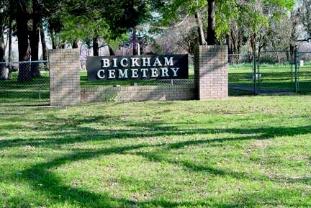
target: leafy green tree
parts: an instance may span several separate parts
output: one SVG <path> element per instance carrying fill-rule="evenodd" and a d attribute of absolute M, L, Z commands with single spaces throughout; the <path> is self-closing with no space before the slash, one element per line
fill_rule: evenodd
<path fill-rule="evenodd" d="M 256 43 L 256 35 L 263 27 L 268 26 L 269 18 L 278 18 L 292 8 L 294 4 L 294 0 L 251 0 L 247 1 L 225 0 L 199 0 L 195 1 L 191 0 L 169 0 L 171 1 L 157 0 L 160 1 L 159 5 L 162 6 L 159 10 L 162 16 L 162 22 L 167 23 L 171 23 L 173 20 L 180 19 L 188 15 L 195 15 L 197 11 L 207 11 L 207 21 L 206 38 L 207 44 L 211 44 L 211 45 L 219 43 L 230 31 L 230 25 L 232 21 L 236 21 L 239 27 L 244 27 L 249 28 L 249 36 L 253 36 L 254 47 Z M 266 14 L 267 8 L 272 8 L 268 11 L 272 13 Z"/>
<path fill-rule="evenodd" d="M 134 30 L 136 25 L 137 25 L 149 16 L 149 9 L 147 1 L 135 0 L 127 1 L 129 0 L 113 0 L 108 2 L 99 0 L 70 0 L 63 3 L 62 9 L 59 15 L 63 24 L 61 30 L 61 37 L 68 42 L 72 42 L 78 40 L 83 40 L 88 39 L 93 41 L 94 55 L 98 55 L 98 39 L 101 38 L 108 42 L 117 38 L 130 29 Z"/>
<path fill-rule="evenodd" d="M 161 6 L 160 7 L 159 11 L 162 17 L 161 19 L 161 23 L 166 24 L 170 24 L 176 20 L 184 18 L 186 16 L 193 15 L 196 17 L 199 31 L 200 39 L 201 44 L 207 42 L 207 44 L 212 45 L 219 43 L 219 41 L 229 30 L 229 20 L 236 16 L 238 14 L 238 10 L 237 4 L 235 0 L 196 0 L 197 1 L 189 0 L 171 0 L 169 1 L 162 1 L 162 4 L 157 4 Z M 203 12 L 207 12 L 207 27 L 205 30 L 203 27 L 201 15 Z M 203 36 L 203 31 L 206 31 Z"/>
<path fill-rule="evenodd" d="M 293 7 L 295 1 L 287 0 L 268 0 L 254 1 L 254 0 L 243 4 L 240 10 L 240 13 L 238 17 L 238 21 L 242 27 L 244 27 L 247 34 L 249 38 L 250 45 L 252 53 L 257 53 L 259 59 L 262 49 L 266 47 L 269 42 L 271 35 L 273 35 L 273 29 L 274 25 L 278 24 L 283 17 L 288 17 L 289 13 Z"/>

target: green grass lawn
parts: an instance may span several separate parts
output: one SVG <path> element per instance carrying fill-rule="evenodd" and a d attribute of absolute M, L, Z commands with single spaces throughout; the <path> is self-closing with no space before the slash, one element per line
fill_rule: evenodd
<path fill-rule="evenodd" d="M 263 64 L 258 65 L 258 73 L 260 73 L 260 79 L 258 82 L 258 89 L 263 90 L 272 90 L 279 91 L 277 90 L 291 91 L 295 91 L 294 76 L 294 66 L 289 64 Z M 233 86 L 237 86 L 252 89 L 253 85 L 253 73 L 252 64 L 239 64 L 235 65 L 231 65 L 229 69 L 229 83 Z M 299 68 L 299 92 L 303 94 L 310 93 L 311 91 L 311 63 L 306 63 L 304 66 Z"/>
<path fill-rule="evenodd" d="M 51 208 L 94 207 L 311 207 L 311 96 L 260 96 L 256 97 L 232 97 L 226 100 L 203 102 L 196 101 L 176 102 L 103 103 L 66 108 L 10 107 L 0 107 L 0 207 L 47 207 Z"/>
<path fill-rule="evenodd" d="M 41 77 L 33 80 L 29 82 L 17 82 L 17 72 L 13 72 L 10 80 L 0 80 L 0 106 L 4 104 L 7 105 L 36 105 L 43 104 L 45 105 L 49 103 L 49 71 L 41 71 Z"/>

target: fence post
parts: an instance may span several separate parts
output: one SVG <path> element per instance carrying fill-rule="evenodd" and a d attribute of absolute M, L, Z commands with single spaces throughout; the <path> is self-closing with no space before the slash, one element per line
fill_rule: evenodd
<path fill-rule="evenodd" d="M 299 60 L 297 46 L 294 51 L 294 60 L 295 70 L 294 74 L 295 78 L 294 77 L 295 81 L 295 92 L 298 93 L 299 91 L 299 67 L 298 63 L 299 65 Z"/>
<path fill-rule="evenodd" d="M 194 63 L 195 67 L 195 76 L 196 84 L 198 95 L 198 100 L 217 99 L 222 99 L 228 97 L 228 46 L 220 46 L 216 45 L 214 46 L 200 46 L 197 50 Z"/>
<path fill-rule="evenodd" d="M 253 94 L 256 95 L 257 95 L 257 69 L 256 56 L 256 52 L 254 49 L 253 54 Z"/>
<path fill-rule="evenodd" d="M 66 106 L 75 105 L 80 103 L 81 90 L 80 89 L 80 59 L 79 61 L 80 56 L 79 49 L 57 49 L 53 50 L 49 50 L 49 58 L 50 80 L 50 106 Z"/>

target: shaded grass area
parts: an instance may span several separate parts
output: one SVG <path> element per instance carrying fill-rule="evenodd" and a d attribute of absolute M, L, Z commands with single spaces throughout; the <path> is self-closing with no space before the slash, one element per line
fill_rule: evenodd
<path fill-rule="evenodd" d="M 0 105 L 6 104 L 11 105 L 47 105 L 49 102 L 49 73 L 48 71 L 41 71 L 41 77 L 33 80 L 29 82 L 17 82 L 17 72 L 12 73 L 12 76 L 10 80 L 0 80 Z"/>
<path fill-rule="evenodd" d="M 258 207 L 311 207 L 311 108 L 311 96 L 288 96 L 272 97 L 235 97 L 221 101 L 199 102 L 194 101 L 182 102 L 106 103 L 60 109 L 52 109 L 32 107 L 22 108 L 0 107 L 0 207 Z"/>

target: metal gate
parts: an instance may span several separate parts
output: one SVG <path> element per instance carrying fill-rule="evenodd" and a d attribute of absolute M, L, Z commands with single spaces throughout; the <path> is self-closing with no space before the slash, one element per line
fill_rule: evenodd
<path fill-rule="evenodd" d="M 280 93 L 284 93 L 295 92 L 297 91 L 296 86 L 298 81 L 297 78 L 298 77 L 296 65 L 296 59 L 295 54 L 291 54 L 290 52 L 284 51 L 265 51 L 260 53 L 257 57 L 255 61 L 255 66 L 256 80 L 254 80 L 255 85 L 255 94 Z"/>
<path fill-rule="evenodd" d="M 1 62 L 0 70 L 4 70 L 2 76 L 0 80 L 0 106 L 36 106 L 49 105 L 50 87 L 49 73 L 47 61 L 29 61 L 25 62 L 15 62 L 7 63 Z M 32 74 L 36 66 L 36 75 Z"/>
<path fill-rule="evenodd" d="M 228 59 L 229 57 L 229 95 L 233 96 L 246 95 L 250 95 L 254 93 L 254 84 L 253 63 L 253 59 L 252 55 L 248 54 L 229 54 Z"/>
<path fill-rule="evenodd" d="M 297 91 L 303 94 L 306 94 L 311 92 L 311 52 L 297 52 L 297 61 L 296 65 L 297 71 Z"/>
<path fill-rule="evenodd" d="M 239 58 L 234 60 L 240 60 L 233 62 L 229 57 L 229 89 L 232 95 L 249 94 L 272 94 L 307 93 L 311 92 L 311 52 L 302 52 L 296 51 L 292 52 L 286 51 L 265 51 L 255 56 L 253 55 L 248 58 Z"/>

